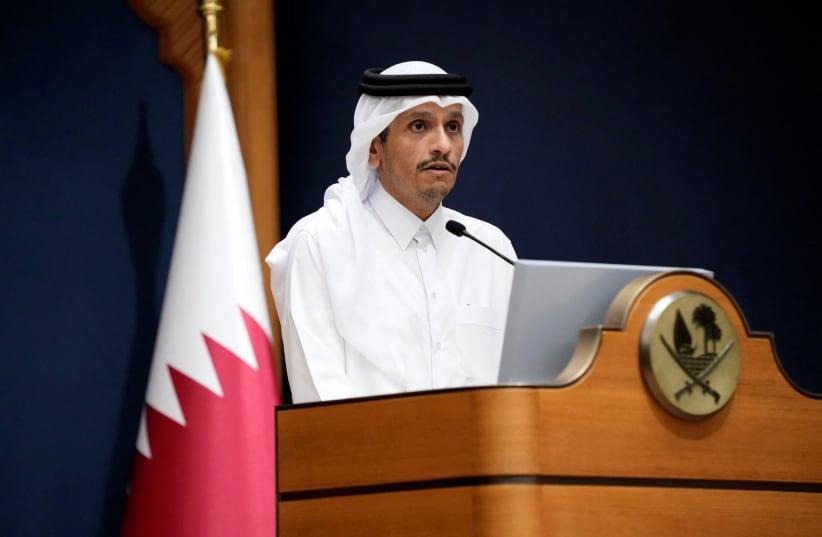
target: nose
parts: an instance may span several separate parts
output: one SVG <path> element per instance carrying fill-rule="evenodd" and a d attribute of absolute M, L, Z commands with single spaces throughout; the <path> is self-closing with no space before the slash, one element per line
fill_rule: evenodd
<path fill-rule="evenodd" d="M 431 130 L 431 139 L 430 152 L 433 154 L 441 154 L 448 155 L 452 148 L 453 143 L 451 138 L 445 129 L 445 125 L 440 125 Z"/>

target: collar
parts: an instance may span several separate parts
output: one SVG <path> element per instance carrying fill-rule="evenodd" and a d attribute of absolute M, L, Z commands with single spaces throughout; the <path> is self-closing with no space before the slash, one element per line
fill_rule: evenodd
<path fill-rule="evenodd" d="M 441 252 L 444 245 L 446 233 L 448 233 L 445 227 L 446 220 L 445 209 L 441 203 L 435 211 L 423 224 L 427 227 L 432 239 L 435 248 Z"/>
<path fill-rule="evenodd" d="M 368 199 L 380 219 L 401 249 L 405 250 L 409 245 L 420 228 L 425 227 L 431 236 L 435 248 L 440 251 L 444 242 L 445 224 L 444 208 L 441 204 L 425 222 L 420 219 L 384 190 L 382 183 L 378 180 L 372 189 Z"/>

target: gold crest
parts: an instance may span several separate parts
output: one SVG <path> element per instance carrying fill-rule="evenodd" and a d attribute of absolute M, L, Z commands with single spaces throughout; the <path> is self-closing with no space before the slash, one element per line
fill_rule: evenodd
<path fill-rule="evenodd" d="M 662 298 L 652 308 L 643 327 L 640 343 L 640 357 L 643 376 L 648 387 L 659 403 L 676 416 L 687 419 L 702 419 L 718 411 L 730 400 L 735 390 L 740 372 L 741 352 L 736 333 L 725 312 L 714 300 L 701 293 L 678 291 Z"/>

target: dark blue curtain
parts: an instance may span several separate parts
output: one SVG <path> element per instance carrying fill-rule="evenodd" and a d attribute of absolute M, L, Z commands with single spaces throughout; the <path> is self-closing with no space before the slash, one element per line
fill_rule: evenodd
<path fill-rule="evenodd" d="M 4 5 L 0 26 L 0 47 L 4 52 L 0 104 L 0 344 L 0 535 L 61 536 L 116 535 L 131 461 L 182 188 L 184 160 L 181 86 L 178 75 L 158 63 L 157 36 L 123 3 L 97 0 L 79 3 L 19 2 Z"/>
<path fill-rule="evenodd" d="M 701 267 L 710 269 L 738 300 L 752 329 L 775 332 L 778 352 L 793 380 L 807 389 L 822 393 L 822 365 L 812 337 L 822 320 L 818 307 L 822 294 L 817 280 L 820 243 L 814 216 L 822 198 L 812 186 L 821 169 L 812 151 L 818 143 L 820 85 L 814 72 L 820 43 L 809 12 L 796 6 L 756 8 L 749 4 L 716 2 L 527 2 L 481 3 L 456 0 L 446 4 L 366 2 L 280 2 L 276 4 L 279 113 L 283 230 L 320 205 L 324 188 L 343 174 L 359 75 L 366 67 L 385 67 L 399 61 L 422 58 L 469 77 L 481 117 L 455 189 L 446 204 L 499 225 L 511 238 L 521 258 Z"/>

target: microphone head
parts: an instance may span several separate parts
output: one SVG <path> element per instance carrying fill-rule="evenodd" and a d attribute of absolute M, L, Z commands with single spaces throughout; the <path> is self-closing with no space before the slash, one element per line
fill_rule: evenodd
<path fill-rule="evenodd" d="M 454 220 L 449 220 L 446 224 L 446 229 L 451 233 L 457 236 L 462 236 L 467 228 L 464 225 Z"/>

